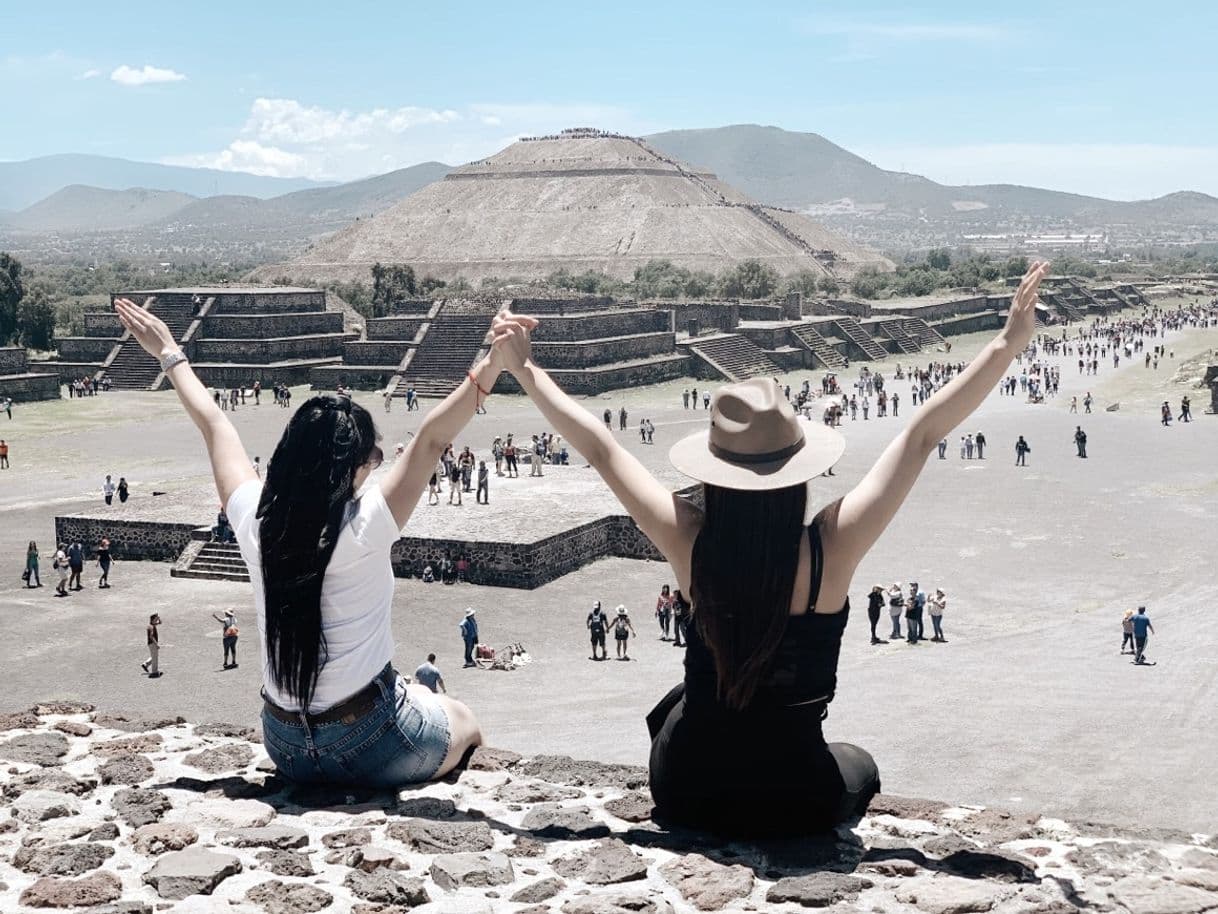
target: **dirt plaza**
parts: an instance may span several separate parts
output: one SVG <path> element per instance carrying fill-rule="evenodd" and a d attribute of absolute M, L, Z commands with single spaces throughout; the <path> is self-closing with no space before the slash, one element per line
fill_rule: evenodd
<path fill-rule="evenodd" d="M 989 441 L 984 460 L 962 460 L 954 437 L 942 462 L 934 454 L 904 510 L 859 570 L 826 737 L 858 743 L 875 754 L 888 792 L 1040 810 L 1065 816 L 1204 829 L 1218 817 L 1218 797 L 1198 780 L 1218 747 L 1207 713 L 1218 701 L 1213 659 L 1218 637 L 1207 617 L 1218 597 L 1211 556 L 1213 511 L 1218 498 L 1218 418 L 1202 413 L 1209 392 L 1189 387 L 1190 365 L 1218 347 L 1218 330 L 1168 335 L 1175 356 L 1148 370 L 1139 359 L 1085 378 L 1063 357 L 1061 394 L 1040 406 L 994 393 L 957 436 L 981 430 Z M 156 492 L 206 491 L 206 453 L 171 393 L 113 393 L 94 398 L 20 406 L 0 426 L 11 447 L 12 469 L 0 471 L 0 611 L 12 624 L 0 652 L 7 680 L 1 711 L 51 697 L 82 697 L 107 710 L 254 724 L 260 707 L 256 630 L 248 585 L 172 579 L 167 564 L 116 562 L 110 590 L 97 591 L 95 565 L 86 566 L 86 589 L 64 600 L 52 597 L 53 517 L 102 509 L 101 483 L 107 473 L 129 479 L 133 508 Z M 661 584 L 674 582 L 664 564 L 608 558 L 533 591 L 398 581 L 395 598 L 396 664 L 407 674 L 432 650 L 453 694 L 469 702 L 483 721 L 489 742 L 528 753 L 559 752 L 606 761 L 645 763 L 648 743 L 642 716 L 680 675 L 681 651 L 661 640 L 651 613 Z M 406 534 L 463 536 L 480 529 L 504 541 L 614 507 L 600 483 L 575 455 L 570 467 L 547 467 L 544 479 L 491 480 L 491 506 L 420 506 Z M 585 398 L 591 413 L 627 408 L 628 430 L 616 434 L 673 488 L 685 483 L 666 463 L 668 447 L 706 421 L 706 412 L 680 406 L 685 381 Z M 913 581 L 947 590 L 946 644 L 869 644 L 864 598 L 871 585 Z M 828 503 L 855 483 L 913 412 L 906 383 L 893 382 L 902 399 L 899 418 L 844 421 L 847 451 L 834 476 L 812 483 L 812 504 Z M 627 662 L 591 663 L 583 622 L 592 600 L 628 607 L 640 635 Z M 493 436 L 512 432 L 520 439 L 545 429 L 544 420 L 524 398 L 496 396 L 455 443 L 486 457 Z M 535 661 L 513 673 L 461 669 L 457 624 L 465 607 L 475 607 L 485 643 L 525 642 Z M 267 460 L 288 416 L 266 398 L 230 414 L 250 452 Z M 1155 667 L 1137 668 L 1118 652 L 1122 611 L 1147 604 L 1158 632 L 1149 648 Z M 355 394 L 376 416 L 388 454 L 417 427 L 425 411 L 407 414 L 399 400 L 387 416 L 375 394 Z M 220 628 L 210 614 L 235 607 L 242 629 L 238 669 L 221 670 Z M 143 625 L 154 610 L 164 617 L 161 679 L 142 677 Z M 43 589 L 23 590 L 19 576 L 29 539 L 42 551 Z M 1161 427 L 1156 405 L 1191 395 L 1195 422 Z M 950 359 L 967 359 L 989 336 L 956 338 Z M 1013 441 L 1022 433 L 1033 448 L 1026 468 L 1014 467 Z M 1068 415 L 1070 396 L 1094 395 L 1093 415 Z M 1088 460 L 1074 457 L 1074 425 L 1088 432 Z M 637 428 L 644 417 L 656 424 L 655 444 L 641 444 Z M 886 378 L 911 359 L 894 356 L 879 366 Z M 818 390 L 821 371 L 785 376 L 794 389 L 808 376 Z M 197 517 L 214 516 L 216 505 L 200 493 Z"/>

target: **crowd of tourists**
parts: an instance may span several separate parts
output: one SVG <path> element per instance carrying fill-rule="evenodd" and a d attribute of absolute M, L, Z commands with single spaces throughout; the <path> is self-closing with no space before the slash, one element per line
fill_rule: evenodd
<path fill-rule="evenodd" d="M 111 391 L 112 383 L 108 375 L 99 380 L 96 376 L 83 376 L 79 378 L 69 379 L 63 384 L 67 390 L 69 399 L 82 398 L 95 396 L 100 392 Z"/>
<path fill-rule="evenodd" d="M 73 592 L 78 592 L 84 589 L 82 581 L 86 563 L 89 559 L 86 549 L 80 541 L 59 543 L 51 561 L 51 570 L 56 574 L 55 597 L 68 597 Z M 40 551 L 36 541 L 31 540 L 28 544 L 26 557 L 21 579 L 27 589 L 42 587 Z M 113 561 L 111 542 L 104 536 L 96 546 L 92 559 L 96 561 L 99 575 L 97 585 L 99 589 L 110 589 L 109 576 Z"/>
<path fill-rule="evenodd" d="M 888 589 L 878 584 L 873 586 L 868 597 L 868 615 L 872 645 L 890 643 L 880 637 L 877 630 L 886 603 L 892 627 L 888 640 L 905 640 L 913 646 L 923 641 L 947 643 L 943 629 L 943 617 L 947 603 L 946 592 L 940 587 L 928 595 L 917 582 L 910 582 L 907 592 L 900 582 L 894 582 Z M 931 619 L 933 634 L 928 640 L 924 633 L 924 619 L 927 614 Z M 905 621 L 905 633 L 903 637 L 901 625 L 902 617 Z"/>

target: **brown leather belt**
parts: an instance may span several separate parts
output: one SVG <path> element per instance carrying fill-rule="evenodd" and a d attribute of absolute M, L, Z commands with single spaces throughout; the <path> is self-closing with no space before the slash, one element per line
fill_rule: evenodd
<path fill-rule="evenodd" d="M 384 680 L 392 687 L 393 670 L 391 664 L 387 666 L 377 677 L 361 690 L 347 699 L 318 713 L 305 715 L 307 722 L 311 725 L 321 725 L 339 722 L 346 724 L 352 724 L 373 710 L 382 693 L 379 681 Z M 298 724 L 302 721 L 300 712 L 289 711 L 279 707 L 263 693 L 265 710 L 273 717 L 285 723 Z"/>

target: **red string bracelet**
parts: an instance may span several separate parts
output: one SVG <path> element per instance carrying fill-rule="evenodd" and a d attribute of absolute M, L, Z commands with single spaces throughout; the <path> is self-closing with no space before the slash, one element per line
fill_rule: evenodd
<path fill-rule="evenodd" d="M 472 370 L 468 370 L 467 373 L 468 378 L 478 392 L 482 394 L 485 398 L 490 396 L 490 392 L 482 388 L 479 384 Z"/>

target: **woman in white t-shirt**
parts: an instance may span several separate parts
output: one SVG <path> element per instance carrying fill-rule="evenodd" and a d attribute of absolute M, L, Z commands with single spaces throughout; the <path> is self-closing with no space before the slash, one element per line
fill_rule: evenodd
<path fill-rule="evenodd" d="M 394 579 L 389 552 L 424 490 L 447 443 L 464 427 L 498 378 L 501 357 L 496 351 L 480 362 L 457 389 L 427 417 L 403 455 L 376 485 L 364 485 L 383 460 L 371 414 L 345 396 L 310 397 L 292 416 L 265 470 L 265 484 L 257 478 L 234 427 L 197 378 L 168 328 L 157 316 L 123 298 L 115 306 L 122 323 L 160 364 L 206 443 L 219 496 L 234 530 L 253 583 L 263 662 L 263 731 L 266 750 L 283 775 L 298 782 L 335 782 L 387 787 L 442 777 L 482 740 L 478 722 L 464 703 L 405 682 L 392 666 L 393 643 L 390 624 Z"/>

